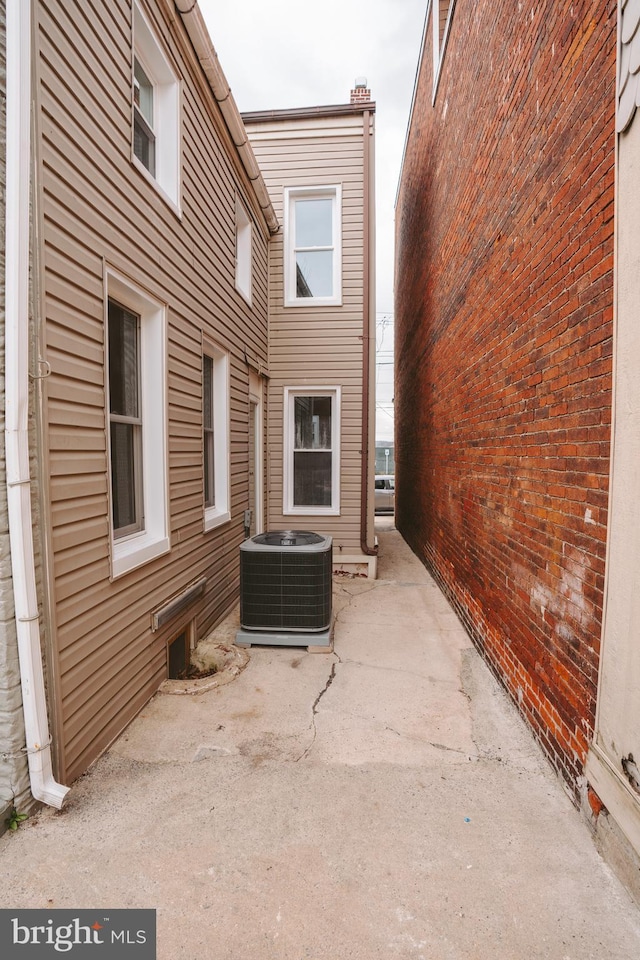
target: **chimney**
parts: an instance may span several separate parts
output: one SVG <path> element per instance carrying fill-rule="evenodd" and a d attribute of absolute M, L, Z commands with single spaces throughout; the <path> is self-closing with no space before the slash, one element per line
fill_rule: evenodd
<path fill-rule="evenodd" d="M 367 77 L 357 77 L 355 81 L 354 89 L 351 90 L 350 97 L 350 103 L 353 104 L 371 102 L 371 92 L 367 84 Z"/>

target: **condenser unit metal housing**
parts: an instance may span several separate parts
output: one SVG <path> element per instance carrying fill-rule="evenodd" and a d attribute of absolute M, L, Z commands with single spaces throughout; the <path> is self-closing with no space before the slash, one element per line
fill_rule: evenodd
<path fill-rule="evenodd" d="M 240 627 L 235 642 L 242 647 L 257 644 L 325 647 L 330 645 L 332 630 L 332 538 L 308 531 L 293 531 L 288 530 L 263 533 L 243 542 L 240 548 Z"/>

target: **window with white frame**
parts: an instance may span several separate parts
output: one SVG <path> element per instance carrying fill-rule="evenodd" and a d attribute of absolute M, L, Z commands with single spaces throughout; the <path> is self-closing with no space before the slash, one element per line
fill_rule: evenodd
<path fill-rule="evenodd" d="M 180 162 L 180 108 L 179 83 L 167 57 L 139 5 L 134 2 L 133 39 L 133 157 L 135 162 L 177 209 L 179 206 Z"/>
<path fill-rule="evenodd" d="M 134 125 L 133 129 L 134 139 L 134 154 L 152 176 L 155 177 L 156 168 L 155 159 L 155 149 L 156 137 L 154 129 L 154 88 L 137 56 L 134 56 Z"/>
<path fill-rule="evenodd" d="M 236 205 L 236 263 L 235 282 L 236 288 L 250 305 L 251 303 L 252 259 L 252 229 L 250 219 L 241 201 L 237 198 Z"/>
<path fill-rule="evenodd" d="M 166 348 L 166 325 L 165 306 L 117 274 L 108 271 L 106 275 L 107 298 L 106 333 L 107 404 L 109 430 L 109 486 L 112 539 L 112 573 L 115 578 L 169 550 L 167 499 Z"/>
<path fill-rule="evenodd" d="M 338 514 L 340 502 L 339 478 L 340 474 L 340 387 L 314 388 L 285 388 L 285 453 L 284 512 L 288 514 Z"/>
<path fill-rule="evenodd" d="M 142 490 L 143 460 L 142 451 L 142 415 L 140 397 L 140 316 L 112 299 L 108 303 L 109 416 L 110 432 L 112 522 L 114 537 L 119 538 L 144 528 L 144 516 Z"/>
<path fill-rule="evenodd" d="M 340 305 L 342 301 L 341 226 L 341 188 L 339 185 L 315 188 L 285 188 L 285 306 L 307 306 Z"/>
<path fill-rule="evenodd" d="M 230 520 L 229 445 L 229 363 L 227 353 L 206 340 L 203 345 L 203 437 L 204 489 L 204 526 L 206 531 Z"/>

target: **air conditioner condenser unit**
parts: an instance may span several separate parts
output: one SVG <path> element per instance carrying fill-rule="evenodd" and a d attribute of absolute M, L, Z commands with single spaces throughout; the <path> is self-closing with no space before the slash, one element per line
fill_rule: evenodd
<path fill-rule="evenodd" d="M 256 644 L 303 646 L 316 649 L 330 647 L 332 636 L 332 538 L 309 531 L 282 530 L 264 533 L 244 541 L 240 548 L 240 629 L 236 636 L 236 645 L 245 646 Z"/>

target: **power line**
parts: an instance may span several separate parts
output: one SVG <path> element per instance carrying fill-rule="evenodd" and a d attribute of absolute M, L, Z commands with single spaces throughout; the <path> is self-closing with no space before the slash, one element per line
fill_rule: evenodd
<path fill-rule="evenodd" d="M 392 420 L 394 420 L 394 419 L 393 415 L 383 408 L 379 408 L 381 412 L 387 416 Z"/>

